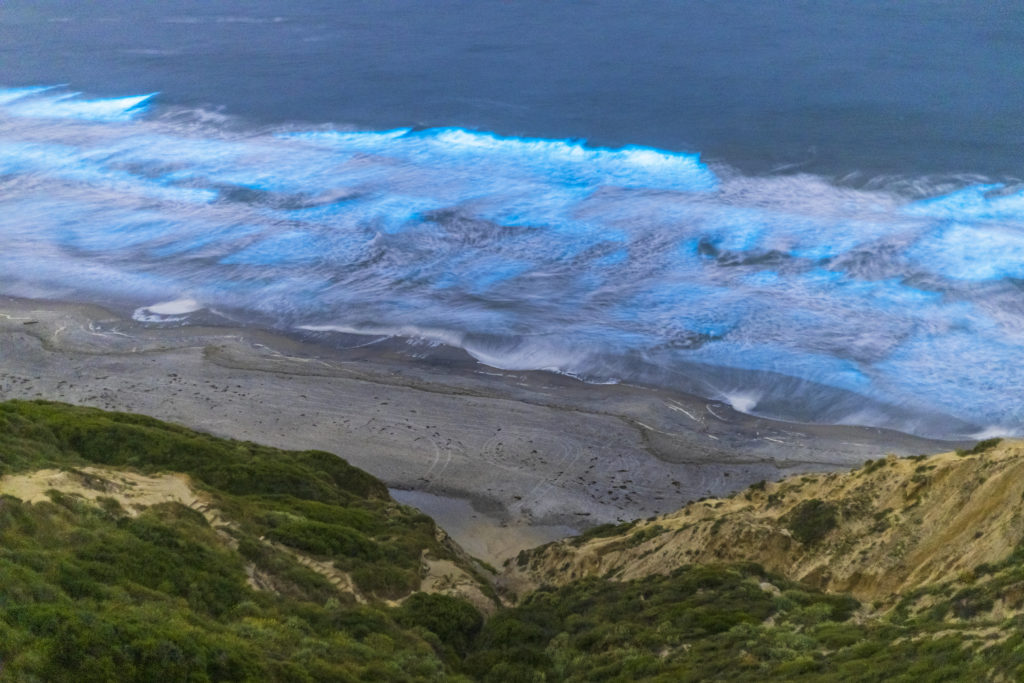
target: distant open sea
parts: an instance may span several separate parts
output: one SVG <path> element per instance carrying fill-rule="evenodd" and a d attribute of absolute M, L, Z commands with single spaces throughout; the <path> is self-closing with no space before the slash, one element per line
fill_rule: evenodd
<path fill-rule="evenodd" d="M 0 4 L 0 294 L 99 302 L 154 326 L 216 321 L 262 327 L 341 344 L 358 334 L 458 347 L 495 368 L 552 370 L 593 382 L 636 381 L 725 401 L 741 411 L 791 420 L 882 426 L 939 438 L 1022 433 L 1024 403 L 1024 6 L 1019 3 L 903 2 L 453 1 L 92 1 L 6 0 Z"/>

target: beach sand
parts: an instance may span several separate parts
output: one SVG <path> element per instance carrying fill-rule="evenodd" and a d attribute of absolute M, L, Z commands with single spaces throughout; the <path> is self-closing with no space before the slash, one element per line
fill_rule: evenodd
<path fill-rule="evenodd" d="M 484 366 L 458 352 L 393 340 L 347 350 L 321 346 L 252 329 L 155 325 L 136 322 L 96 306 L 0 297 L 0 399 L 45 399 L 145 414 L 218 435 L 292 449 L 321 449 L 335 453 L 386 482 L 396 499 L 426 511 L 470 552 L 495 565 L 522 549 L 602 523 L 641 518 L 676 509 L 695 497 L 724 495 L 763 479 L 775 479 L 797 472 L 846 468 L 887 453 L 911 454 L 943 451 L 958 445 L 871 428 L 793 424 L 745 416 L 722 403 L 665 391 L 626 385 L 589 385 L 554 373 L 505 371 Z"/>

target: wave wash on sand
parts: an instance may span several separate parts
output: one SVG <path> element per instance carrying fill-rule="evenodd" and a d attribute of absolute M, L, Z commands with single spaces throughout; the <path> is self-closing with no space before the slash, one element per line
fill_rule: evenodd
<path fill-rule="evenodd" d="M 696 155 L 642 148 L 602 149 L 577 141 L 521 139 L 459 129 L 373 131 L 257 129 L 206 112 L 155 108 L 153 95 L 92 100 L 56 87 L 0 90 L 1 267 L 4 294 L 85 299 L 162 320 L 158 302 L 188 301 L 236 321 L 287 331 L 304 329 L 422 337 L 462 348 L 481 361 L 500 368 L 553 370 L 589 380 L 649 383 L 722 400 L 745 412 L 801 420 L 878 425 L 939 437 L 967 436 L 1022 423 L 1024 371 L 1017 362 L 1024 335 L 1019 282 L 1024 278 L 1024 193 L 997 183 L 919 184 L 915 192 L 898 192 L 914 182 L 854 190 L 808 175 L 749 177 L 705 165 Z M 189 312 L 165 316 L 167 322 L 188 321 Z"/>

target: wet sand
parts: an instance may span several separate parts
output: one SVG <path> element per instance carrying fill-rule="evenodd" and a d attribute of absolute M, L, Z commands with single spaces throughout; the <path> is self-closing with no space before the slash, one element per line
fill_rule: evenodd
<path fill-rule="evenodd" d="M 725 495 L 762 479 L 775 479 L 797 472 L 846 468 L 887 453 L 912 454 L 943 451 L 960 445 L 871 428 L 793 424 L 743 415 L 722 403 L 664 391 L 626 385 L 590 385 L 552 373 L 503 371 L 484 366 L 456 351 L 392 340 L 346 349 L 330 348 L 250 329 L 145 325 L 90 305 L 0 298 L 0 399 L 37 398 L 146 414 L 218 435 L 294 449 L 315 448 L 333 452 L 385 481 L 398 499 L 424 509 L 471 552 L 494 564 L 527 547 L 600 523 L 639 518 L 673 510 L 698 497 Z"/>

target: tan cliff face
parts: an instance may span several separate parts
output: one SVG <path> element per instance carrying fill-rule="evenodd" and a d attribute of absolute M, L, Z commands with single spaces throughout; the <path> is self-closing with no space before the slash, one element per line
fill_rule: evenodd
<path fill-rule="evenodd" d="M 507 563 L 502 580 L 507 591 L 519 595 L 541 585 L 560 585 L 585 576 L 603 576 L 623 580 L 667 573 L 684 564 L 751 560 L 788 577 L 826 590 L 848 592 L 863 600 L 886 602 L 898 592 L 967 575 L 980 565 L 1004 560 L 1024 536 L 1024 442 L 1004 441 L 978 453 L 946 453 L 929 457 L 899 458 L 890 455 L 851 472 L 798 476 L 752 488 L 727 498 L 696 501 L 682 510 L 642 522 L 554 543 L 521 554 Z"/>

